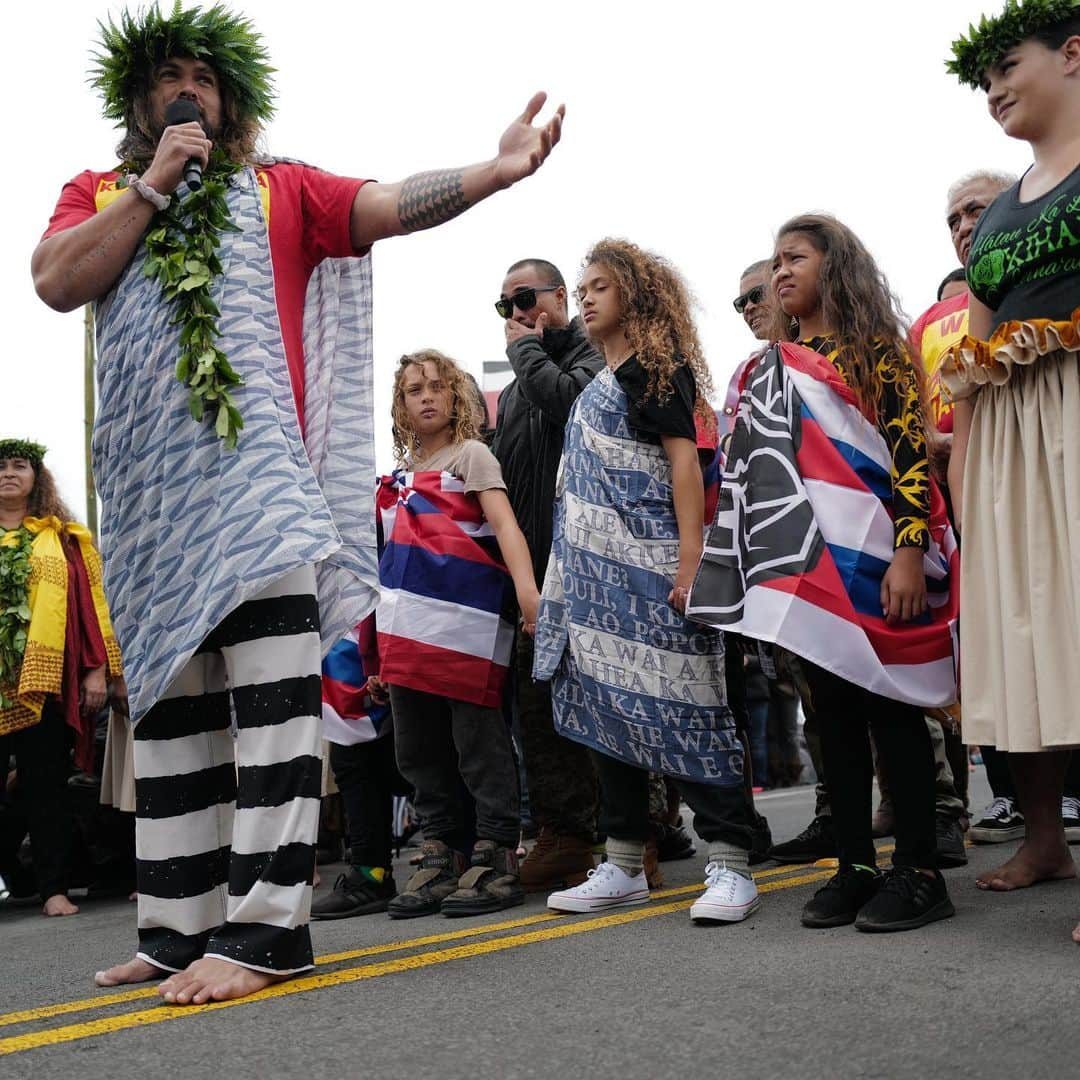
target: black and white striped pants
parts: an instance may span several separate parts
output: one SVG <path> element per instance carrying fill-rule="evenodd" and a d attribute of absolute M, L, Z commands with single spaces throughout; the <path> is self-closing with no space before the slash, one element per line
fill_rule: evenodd
<path fill-rule="evenodd" d="M 313 566 L 294 571 L 233 611 L 208 637 L 160 701 L 134 727 L 139 956 L 162 969 L 180 970 L 203 955 L 223 958 L 260 971 L 291 973 L 313 966 L 309 919 L 321 790 L 321 700 L 319 618 Z"/>

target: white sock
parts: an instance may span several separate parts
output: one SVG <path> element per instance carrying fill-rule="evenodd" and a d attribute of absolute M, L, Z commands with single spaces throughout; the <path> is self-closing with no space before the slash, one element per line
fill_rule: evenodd
<path fill-rule="evenodd" d="M 719 865 L 723 865 L 745 877 L 752 880 L 748 864 L 748 851 L 721 841 L 709 842 L 708 851 L 708 860 Z"/>
<path fill-rule="evenodd" d="M 620 840 L 608 837 L 605 843 L 607 860 L 624 871 L 629 877 L 636 877 L 643 869 L 644 841 Z"/>

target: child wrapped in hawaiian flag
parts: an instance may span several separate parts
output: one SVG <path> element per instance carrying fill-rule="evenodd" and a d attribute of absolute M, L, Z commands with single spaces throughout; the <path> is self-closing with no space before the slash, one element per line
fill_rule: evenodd
<path fill-rule="evenodd" d="M 775 344 L 744 374 L 738 417 L 724 473 L 716 518 L 686 610 L 700 622 L 781 646 L 800 658 L 818 718 L 839 854 L 839 872 L 804 906 L 802 922 L 813 929 L 855 924 L 862 931 L 911 930 L 955 913 L 936 859 L 935 762 L 923 710 L 948 706 L 956 700 L 955 652 L 958 553 L 941 494 L 929 476 L 919 370 L 910 358 L 893 296 L 870 253 L 850 229 L 827 215 L 801 215 L 780 227 L 768 286 Z M 897 808 L 892 871 L 879 874 L 871 829 L 872 761 L 868 731 L 872 735 Z"/>
<path fill-rule="evenodd" d="M 520 827 L 517 770 L 501 704 L 513 643 L 514 594 L 526 632 L 533 633 L 539 599 L 527 544 L 512 512 L 498 462 L 477 436 L 480 422 L 466 375 L 453 360 L 431 349 L 402 357 L 395 376 L 392 407 L 394 450 L 401 469 L 380 480 L 376 501 L 382 542 L 380 569 L 381 600 L 376 614 L 381 682 L 389 687 L 398 767 L 416 792 L 413 799 L 425 836 L 419 870 L 387 908 L 392 918 L 411 918 L 440 911 L 449 916 L 480 914 L 523 903 L 516 853 Z M 462 781 L 476 804 L 476 838 L 469 867 L 465 854 L 466 827 L 459 796 Z"/>

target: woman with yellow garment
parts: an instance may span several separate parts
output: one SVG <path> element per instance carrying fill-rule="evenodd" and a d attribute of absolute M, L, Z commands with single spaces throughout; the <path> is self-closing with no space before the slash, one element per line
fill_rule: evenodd
<path fill-rule="evenodd" d="M 0 439 L 0 761 L 15 754 L 18 782 L 25 801 L 38 886 L 46 915 L 72 915 L 79 910 L 67 899 L 68 844 L 72 832 L 65 790 L 74 748 L 74 764 L 89 771 L 93 758 L 94 719 L 106 700 L 112 678 L 114 697 L 126 697 L 119 654 L 102 588 L 100 561 L 87 528 L 76 523 L 58 496 L 53 478 L 43 461 L 45 447 L 24 440 Z"/>

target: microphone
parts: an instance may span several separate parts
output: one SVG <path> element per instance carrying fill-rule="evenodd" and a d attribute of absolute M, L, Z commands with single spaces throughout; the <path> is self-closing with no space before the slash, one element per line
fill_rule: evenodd
<path fill-rule="evenodd" d="M 177 98 L 168 104 L 165 109 L 164 120 L 166 126 L 186 123 L 194 121 L 201 124 L 202 119 L 198 107 L 188 98 Z M 192 158 L 185 163 L 183 174 L 184 181 L 192 192 L 197 191 L 202 187 L 202 166 L 198 159 Z"/>

